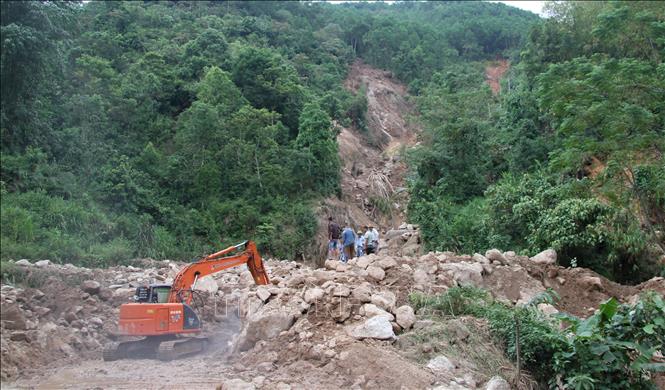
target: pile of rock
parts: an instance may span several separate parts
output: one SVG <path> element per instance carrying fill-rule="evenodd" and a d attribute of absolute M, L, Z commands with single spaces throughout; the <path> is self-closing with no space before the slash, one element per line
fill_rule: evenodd
<path fill-rule="evenodd" d="M 422 248 L 421 244 L 420 233 L 418 229 L 418 225 L 408 224 L 402 224 L 396 229 L 392 229 L 385 232 L 379 246 L 379 253 L 387 252 L 388 253 L 400 256 L 418 256 L 421 252 Z"/>

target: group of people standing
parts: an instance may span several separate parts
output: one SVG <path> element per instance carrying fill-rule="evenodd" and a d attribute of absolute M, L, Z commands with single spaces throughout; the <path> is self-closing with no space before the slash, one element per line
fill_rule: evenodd
<path fill-rule="evenodd" d="M 334 221 L 333 217 L 329 217 L 328 228 L 328 237 L 329 241 L 328 252 L 328 258 L 336 259 L 345 262 L 355 257 L 359 257 L 365 254 L 377 253 L 379 241 L 379 232 L 374 226 L 370 225 L 363 226 L 365 230 L 364 234 L 361 230 L 355 231 L 350 226 L 349 221 L 345 221 L 345 226 L 342 230 L 339 225 Z"/>

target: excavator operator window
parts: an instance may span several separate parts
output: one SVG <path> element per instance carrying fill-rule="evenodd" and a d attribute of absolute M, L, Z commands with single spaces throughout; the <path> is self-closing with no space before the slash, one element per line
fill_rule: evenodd
<path fill-rule="evenodd" d="M 134 298 L 135 301 L 141 303 L 167 303 L 171 287 L 170 285 L 155 285 L 153 286 L 143 286 L 137 287 Z"/>

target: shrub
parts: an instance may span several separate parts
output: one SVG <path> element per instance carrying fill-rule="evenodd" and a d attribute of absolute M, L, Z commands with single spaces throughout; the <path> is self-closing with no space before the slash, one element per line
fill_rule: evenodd
<path fill-rule="evenodd" d="M 582 319 L 563 314 L 556 318 L 547 317 L 534 307 L 543 297 L 548 298 L 549 293 L 535 298 L 528 305 L 513 307 L 494 301 L 488 293 L 480 289 L 465 287 L 455 287 L 438 296 L 411 295 L 409 299 L 419 314 L 433 310 L 440 315 L 469 315 L 486 319 L 493 334 L 511 359 L 516 360 L 517 327 L 519 327 L 520 361 L 542 382 L 546 382 L 553 388 L 565 383 L 566 388 L 585 389 L 654 389 L 655 385 L 649 379 L 649 372 L 665 372 L 665 363 L 652 362 L 652 356 L 665 345 L 665 304 L 662 297 L 654 293 L 645 294 L 635 305 L 619 305 L 616 299 L 612 298 L 600 305 L 600 309 L 588 319 Z M 558 320 L 571 325 L 560 331 Z"/>

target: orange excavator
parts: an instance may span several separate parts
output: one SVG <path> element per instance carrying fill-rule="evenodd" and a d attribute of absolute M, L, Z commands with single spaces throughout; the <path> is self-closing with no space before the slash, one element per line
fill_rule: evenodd
<path fill-rule="evenodd" d="M 103 347 L 103 360 L 109 361 L 127 358 L 157 358 L 161 360 L 169 360 L 202 351 L 206 346 L 209 339 L 197 335 L 203 330 L 201 320 L 191 306 L 194 295 L 193 289 L 200 278 L 233 267 L 246 264 L 256 284 L 265 285 L 270 283 L 260 255 L 253 241 L 247 241 L 202 258 L 184 267 L 175 277 L 172 285 L 154 285 L 138 287 L 134 297 L 135 303 L 121 304 L 118 331 L 114 334 L 118 338 L 134 338 L 134 340 L 112 342 Z"/>

